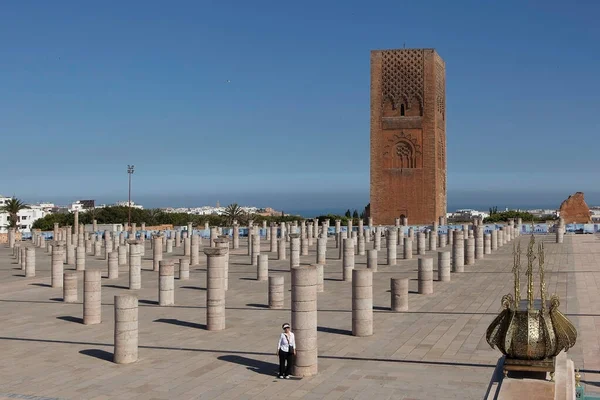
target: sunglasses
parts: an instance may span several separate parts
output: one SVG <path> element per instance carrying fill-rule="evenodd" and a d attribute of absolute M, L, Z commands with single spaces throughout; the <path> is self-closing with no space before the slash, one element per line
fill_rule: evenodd
<path fill-rule="evenodd" d="M 285 327 L 282 329 L 287 330 L 285 329 L 290 329 L 290 327 Z"/>

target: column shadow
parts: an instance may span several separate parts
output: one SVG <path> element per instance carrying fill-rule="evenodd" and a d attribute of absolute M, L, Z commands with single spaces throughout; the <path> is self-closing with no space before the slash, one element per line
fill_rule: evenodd
<path fill-rule="evenodd" d="M 30 283 L 32 284 L 28 284 L 30 285 L 42 287 L 51 287 L 51 285 L 50 284 L 40 283 Z"/>
<path fill-rule="evenodd" d="M 166 323 L 174 325 L 187 327 L 206 330 L 207 326 L 204 324 L 200 324 L 192 322 L 184 321 L 176 319 L 172 319 L 160 318 L 153 321 L 154 322 Z"/>
<path fill-rule="evenodd" d="M 504 377 L 503 370 L 504 360 L 504 356 L 499 358 L 490 379 L 484 399 L 497 399 L 501 388 Z"/>
<path fill-rule="evenodd" d="M 58 316 L 57 319 L 69 322 L 71 322 L 83 324 L 83 319 L 79 317 L 67 316 Z"/>
<path fill-rule="evenodd" d="M 334 328 L 319 326 L 317 326 L 317 331 L 320 332 L 332 333 L 334 334 L 347 335 L 351 336 L 352 332 L 348 330 Z"/>
<path fill-rule="evenodd" d="M 249 303 L 245 305 L 249 307 L 261 308 L 268 309 L 269 307 L 269 306 L 265 304 Z"/>
<path fill-rule="evenodd" d="M 374 306 L 373 305 L 373 310 L 390 311 L 391 311 L 391 308 L 390 307 Z"/>
<path fill-rule="evenodd" d="M 128 289 L 130 288 L 125 286 L 119 285 L 110 284 L 108 285 L 102 285 L 103 287 L 119 289 Z"/>
<path fill-rule="evenodd" d="M 207 289 L 202 287 L 194 286 L 182 286 L 179 288 L 184 289 L 188 289 L 199 290 L 206 291 Z"/>
<path fill-rule="evenodd" d="M 253 359 L 241 356 L 233 355 L 218 356 L 217 359 L 240 365 L 246 366 L 247 369 L 256 373 L 269 376 L 276 376 L 278 372 L 279 365 L 274 363 Z"/>
<path fill-rule="evenodd" d="M 112 362 L 113 360 L 113 353 L 108 352 L 100 349 L 84 349 L 86 350 L 82 350 L 78 353 L 82 354 L 97 358 L 105 361 Z"/>

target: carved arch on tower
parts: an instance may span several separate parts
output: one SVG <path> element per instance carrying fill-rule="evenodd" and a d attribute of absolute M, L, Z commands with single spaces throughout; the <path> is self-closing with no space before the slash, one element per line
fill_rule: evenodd
<path fill-rule="evenodd" d="M 402 131 L 401 133 L 395 134 L 387 140 L 383 153 L 386 160 L 385 162 L 386 168 L 401 169 L 406 169 L 421 168 L 422 150 L 417 138 L 409 133 Z"/>
<path fill-rule="evenodd" d="M 383 117 L 401 117 L 405 116 L 410 117 L 414 117 L 423 116 L 423 100 L 419 94 L 415 94 L 410 97 L 404 93 L 396 96 L 389 95 L 384 98 L 383 107 Z"/>
<path fill-rule="evenodd" d="M 409 100 L 405 100 L 407 105 L 406 110 L 406 116 L 423 116 L 423 101 L 420 95 L 416 93 L 410 98 L 410 102 Z"/>
<path fill-rule="evenodd" d="M 404 139 L 397 142 L 395 147 L 396 155 L 399 160 L 400 168 L 416 168 L 416 153 L 415 146 L 409 141 Z"/>

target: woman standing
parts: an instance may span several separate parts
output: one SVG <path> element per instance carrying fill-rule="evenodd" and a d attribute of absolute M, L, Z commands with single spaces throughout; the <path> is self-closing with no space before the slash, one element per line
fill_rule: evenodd
<path fill-rule="evenodd" d="M 291 332 L 291 328 L 289 324 L 285 322 L 282 326 L 284 332 L 281 333 L 278 345 L 277 354 L 279 357 L 279 362 L 280 366 L 279 371 L 279 379 L 289 379 L 291 374 L 290 374 L 293 361 L 293 357 L 296 353 L 295 338 L 294 333 Z"/>

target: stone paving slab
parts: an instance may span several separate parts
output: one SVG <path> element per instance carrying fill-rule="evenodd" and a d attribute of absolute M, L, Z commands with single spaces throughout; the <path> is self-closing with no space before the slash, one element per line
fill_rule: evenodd
<path fill-rule="evenodd" d="M 351 335 L 351 283 L 341 281 L 342 270 L 333 241 L 330 237 L 325 275 L 325 291 L 318 296 L 319 373 L 316 377 L 293 380 L 276 380 L 277 361 L 275 352 L 281 324 L 290 320 L 290 284 L 289 261 L 269 260 L 269 271 L 285 275 L 285 310 L 267 309 L 267 282 L 256 281 L 256 267 L 251 266 L 245 248 L 231 252 L 226 304 L 227 330 L 218 332 L 206 331 L 206 260 L 201 253 L 201 264 L 190 268 L 190 281 L 176 280 L 175 306 L 158 307 L 158 273 L 152 271 L 151 251 L 148 246 L 142 264 L 142 290 L 128 291 L 127 266 L 121 266 L 119 279 L 107 280 L 107 261 L 87 255 L 86 268 L 102 268 L 102 324 L 85 326 L 81 322 L 82 314 L 83 276 L 79 280 L 79 304 L 62 303 L 62 290 L 50 288 L 50 256 L 40 249 L 36 251 L 37 277 L 25 278 L 6 247 L 0 251 L 0 398 L 65 399 L 256 399 L 285 397 L 309 399 L 484 399 L 501 353 L 490 348 L 485 340 L 485 330 L 500 309 L 500 296 L 512 292 L 512 245 L 506 245 L 460 274 L 452 273 L 452 282 L 434 282 L 434 295 L 417 295 L 417 259 L 399 260 L 396 266 L 381 265 L 373 280 L 374 336 L 359 338 Z M 548 290 L 561 296 L 561 306 L 579 330 L 578 343 L 568 354 L 579 368 L 592 371 L 600 370 L 598 327 L 600 323 L 598 288 L 600 281 L 600 241 L 598 236 L 565 236 L 565 244 L 555 244 L 552 236 L 538 236 L 546 245 Z M 128 365 L 112 364 L 114 295 L 130 292 L 139 295 L 139 362 Z M 390 311 L 390 277 L 409 277 L 409 312 L 395 313 Z M 588 393 L 598 389 L 599 375 L 583 373 Z M 317 246 L 313 246 L 308 256 L 300 257 L 303 264 L 315 263 Z M 165 259 L 182 257 L 182 247 L 164 255 Z M 366 256 L 356 256 L 357 269 L 366 266 Z M 380 264 L 386 259 L 384 249 L 378 253 Z M 434 260 L 434 276 L 437 277 L 437 264 Z M 262 252 L 270 246 L 263 241 Z M 523 247 L 529 237 L 521 237 Z"/>

